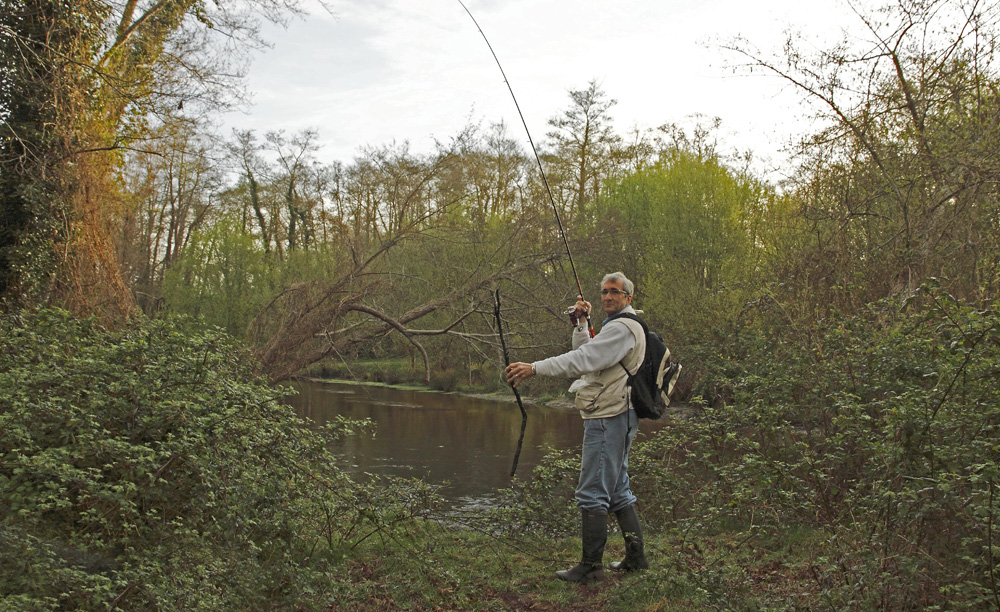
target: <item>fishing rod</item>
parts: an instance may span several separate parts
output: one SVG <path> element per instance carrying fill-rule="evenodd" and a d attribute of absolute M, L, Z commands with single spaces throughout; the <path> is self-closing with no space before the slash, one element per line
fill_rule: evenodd
<path fill-rule="evenodd" d="M 552 208 L 578 290 L 578 294 L 582 300 L 584 294 L 579 276 L 577 272 L 566 234 L 562 224 L 558 209 L 550 188 L 539 156 L 527 124 L 511 85 L 496 54 L 484 32 L 471 12 L 466 6 L 462 0 L 457 0 L 470 17 L 484 39 L 500 71 L 511 95 L 525 131 L 542 179 L 544 187 Z M 592 338 L 595 334 L 590 314 L 588 310 L 585 314 L 589 332 Z M 575 310 L 571 309 L 565 313 L 569 314 Z"/>

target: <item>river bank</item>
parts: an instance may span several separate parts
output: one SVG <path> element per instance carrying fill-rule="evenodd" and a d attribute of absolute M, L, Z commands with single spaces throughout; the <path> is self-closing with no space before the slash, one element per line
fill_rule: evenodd
<path fill-rule="evenodd" d="M 655 434 L 671 421 L 643 422 L 634 460 L 646 524 L 646 546 L 652 569 L 635 574 L 608 572 L 605 581 L 583 587 L 556 580 L 553 572 L 570 566 L 579 559 L 578 512 L 572 500 L 583 423 L 567 399 L 562 407 L 534 402 L 529 409 L 528 429 L 516 479 L 508 475 L 521 418 L 510 393 L 445 392 L 421 386 L 324 379 L 301 380 L 308 387 L 296 398 L 320 423 L 324 417 L 318 402 L 340 402 L 335 414 L 373 420 L 375 435 L 354 436 L 333 450 L 346 459 L 338 464 L 364 487 L 372 475 L 376 485 L 403 487 L 394 492 L 399 499 L 414 498 L 404 480 L 389 480 L 383 476 L 417 477 L 443 499 L 420 510 L 420 519 L 398 522 L 393 513 L 388 530 L 406 537 L 366 539 L 346 554 L 329 610 L 477 610 L 486 611 L 542 609 L 563 612 L 586 609 L 686 612 L 738 601 L 741 609 L 769 609 L 761 604 L 775 599 L 803 604 L 786 609 L 811 609 L 815 601 L 802 582 L 804 560 L 790 551 L 811 551 L 811 534 L 793 525 L 786 531 L 755 531 L 750 538 L 738 531 L 700 527 L 693 547 L 689 527 L 702 525 L 697 518 L 679 522 L 671 509 L 678 496 L 658 467 L 664 448 Z M 604 560 L 618 560 L 624 553 L 621 536 L 611 531 Z"/>
<path fill-rule="evenodd" d="M 343 384 L 381 387 L 398 390 L 456 395 L 475 399 L 505 403 L 516 404 L 516 399 L 509 388 L 503 391 L 491 391 L 457 390 L 447 391 L 412 382 L 406 383 L 393 383 L 374 381 L 362 381 L 350 379 L 329 378 L 310 376 L 304 376 L 293 379 L 319 384 Z M 551 392 L 539 396 L 525 395 L 522 391 L 521 398 L 526 406 L 552 408 L 576 411 L 573 398 L 566 394 L 554 396 Z M 666 414 L 678 418 L 686 419 L 692 417 L 696 412 L 696 407 L 692 404 L 672 402 L 668 409 Z"/>
<path fill-rule="evenodd" d="M 508 387 L 506 391 L 445 390 L 411 382 L 403 383 L 393 383 L 377 381 L 320 377 L 312 376 L 301 376 L 292 379 L 298 381 L 306 381 L 318 384 L 343 384 L 381 387 L 400 390 L 455 395 L 491 401 L 516 404 L 516 398 Z M 573 398 L 566 395 L 559 397 L 554 397 L 550 394 L 537 396 L 526 395 L 522 392 L 521 397 L 525 405 L 575 410 Z"/>

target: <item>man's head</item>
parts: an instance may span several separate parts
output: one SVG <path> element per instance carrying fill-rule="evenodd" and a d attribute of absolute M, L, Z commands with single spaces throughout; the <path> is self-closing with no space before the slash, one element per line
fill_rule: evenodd
<path fill-rule="evenodd" d="M 634 284 L 622 272 L 614 272 L 606 275 L 602 280 L 601 289 L 601 302 L 606 315 L 611 315 L 627 306 L 631 304 L 634 290 Z"/>

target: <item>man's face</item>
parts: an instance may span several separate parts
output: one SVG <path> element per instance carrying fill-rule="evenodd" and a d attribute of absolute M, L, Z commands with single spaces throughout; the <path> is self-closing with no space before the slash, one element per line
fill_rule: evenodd
<path fill-rule="evenodd" d="M 610 315 L 620 310 L 631 303 L 633 296 L 625 294 L 622 281 L 609 281 L 602 284 L 601 295 L 602 305 L 606 315 Z"/>

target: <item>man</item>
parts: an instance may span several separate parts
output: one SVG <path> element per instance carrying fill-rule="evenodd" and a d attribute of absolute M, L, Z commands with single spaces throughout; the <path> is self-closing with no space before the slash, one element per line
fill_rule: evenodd
<path fill-rule="evenodd" d="M 639 519 L 635 507 L 636 499 L 630 489 L 627 470 L 629 451 L 638 427 L 638 418 L 630 403 L 626 369 L 633 373 L 637 371 L 645 353 L 645 336 L 640 324 L 628 318 L 611 318 L 620 313 L 634 313 L 632 306 L 634 284 L 619 271 L 603 277 L 601 288 L 601 302 L 606 318 L 600 332 L 591 339 L 584 319 L 592 307 L 579 296 L 574 311 L 573 351 L 532 363 L 512 363 L 506 368 L 507 382 L 515 386 L 534 375 L 580 378 L 569 388 L 576 393 L 575 404 L 584 420 L 584 434 L 580 476 L 575 495 L 582 517 L 582 561 L 571 569 L 556 572 L 560 579 L 575 582 L 586 582 L 604 578 L 603 554 L 607 536 L 609 512 L 616 515 L 626 543 L 625 561 L 610 564 L 612 568 L 629 571 L 647 568 Z"/>

